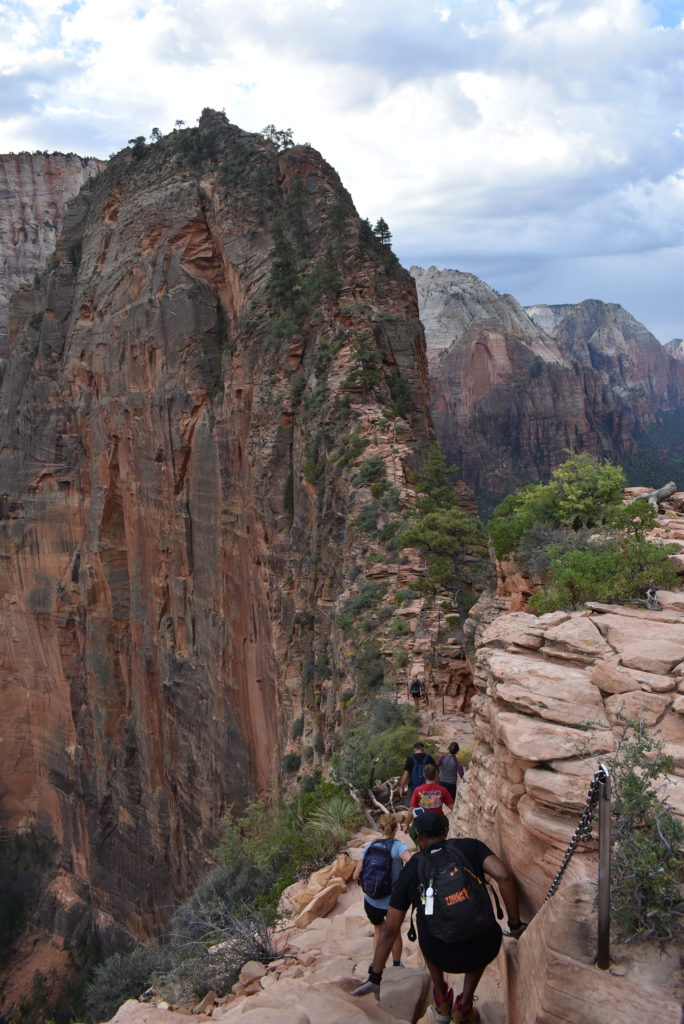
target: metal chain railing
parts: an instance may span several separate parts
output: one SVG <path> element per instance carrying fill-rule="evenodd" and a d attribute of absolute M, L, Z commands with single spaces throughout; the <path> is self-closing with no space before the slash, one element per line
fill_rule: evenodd
<path fill-rule="evenodd" d="M 595 772 L 589 788 L 586 806 L 569 844 L 562 863 L 541 905 L 545 904 L 557 890 L 561 880 L 580 841 L 587 842 L 592 838 L 592 825 L 595 809 L 598 803 L 601 784 L 607 780 L 607 771 L 602 764 Z"/>
<path fill-rule="evenodd" d="M 610 965 L 609 938 L 610 924 L 610 773 L 604 764 L 600 764 L 595 772 L 589 788 L 586 805 L 576 829 L 566 851 L 563 861 L 539 909 L 554 895 L 577 847 L 580 842 L 588 842 L 592 837 L 592 825 L 597 804 L 599 808 L 598 930 L 596 964 L 605 971 Z"/>

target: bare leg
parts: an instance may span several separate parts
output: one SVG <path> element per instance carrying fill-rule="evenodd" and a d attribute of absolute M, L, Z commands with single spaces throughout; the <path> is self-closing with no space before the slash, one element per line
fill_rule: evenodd
<path fill-rule="evenodd" d="M 380 935 L 384 926 L 381 924 L 379 925 L 374 925 L 374 933 L 373 956 L 374 961 L 375 959 L 376 953 L 378 946 Z"/>
<path fill-rule="evenodd" d="M 400 961 L 401 959 L 403 944 L 401 933 L 399 933 L 396 940 L 392 947 L 392 956 L 394 961 Z"/>
<path fill-rule="evenodd" d="M 461 996 L 461 1003 L 464 1008 L 469 1008 L 472 1004 L 475 991 L 478 984 L 484 972 L 485 967 L 477 971 L 469 972 L 464 975 L 464 985 L 463 992 Z"/>
<path fill-rule="evenodd" d="M 425 959 L 425 964 L 429 972 L 435 993 L 441 998 L 445 1000 L 448 990 L 448 986 L 445 979 L 444 974 L 441 970 Z"/>

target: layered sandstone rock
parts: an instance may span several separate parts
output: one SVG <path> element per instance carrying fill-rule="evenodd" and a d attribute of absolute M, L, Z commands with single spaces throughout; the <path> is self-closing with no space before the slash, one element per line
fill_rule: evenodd
<path fill-rule="evenodd" d="M 659 612 L 595 605 L 581 613 L 556 612 L 538 617 L 519 612 L 500 617 L 480 631 L 474 678 L 479 693 L 474 702 L 475 743 L 471 765 L 460 788 L 455 833 L 481 837 L 510 864 L 521 884 L 523 917 L 529 919 L 540 907 L 562 861 L 587 800 L 588 787 L 598 763 L 614 751 L 622 727 L 617 714 L 644 719 L 663 739 L 666 752 L 673 755 L 676 767 L 660 793 L 684 820 L 684 707 L 680 698 L 684 685 L 684 614 L 675 610 Z M 642 1020 L 644 998 L 654 1021 L 669 1024 L 677 1020 L 679 972 L 676 956 L 642 947 L 615 947 L 613 968 L 608 974 L 593 966 L 596 953 L 596 914 L 593 897 L 597 874 L 597 848 L 594 840 L 579 845 L 557 892 L 534 919 L 515 949 L 508 948 L 509 1020 L 514 1024 L 581 1019 L 589 1024 L 617 1020 L 629 1024 Z"/>
<path fill-rule="evenodd" d="M 305 715 L 304 742 L 326 734 L 339 717 L 339 694 L 355 684 L 355 671 L 333 619 L 337 604 L 370 556 L 382 557 L 382 543 L 354 523 L 372 497 L 355 473 L 374 454 L 383 461 L 400 505 L 410 499 L 410 474 L 432 439 L 428 418 L 424 341 L 412 279 L 362 226 L 335 172 L 308 146 L 283 152 L 207 110 L 198 129 L 175 133 L 137 155 L 124 150 L 71 203 L 50 271 L 13 299 L 10 323 L 11 355 L 0 398 L 1 587 L 0 708 L 4 727 L 0 758 L 2 828 L 9 831 L 35 825 L 58 840 L 53 879 L 41 914 L 48 935 L 67 936 L 90 919 L 107 945 L 123 932 L 141 937 L 158 930 L 170 905 L 196 881 L 227 806 L 274 784 L 292 720 Z M 402 416 L 391 410 L 398 382 L 407 398 Z M 382 508 L 378 526 L 400 513 Z"/>
<path fill-rule="evenodd" d="M 103 169 L 105 162 L 72 154 L 25 153 L 0 155 L 0 277 L 0 358 L 7 356 L 7 308 L 10 295 L 21 286 L 30 283 L 34 275 L 41 271 L 54 250 L 62 226 L 66 205 L 78 192 L 86 180 Z"/>
<path fill-rule="evenodd" d="M 681 410 L 684 405 L 684 371 L 647 330 L 620 307 L 591 300 L 574 306 L 522 308 L 511 295 L 501 296 L 473 275 L 451 270 L 413 268 L 430 354 L 431 402 L 437 435 L 448 459 L 458 465 L 466 482 L 481 495 L 498 497 L 520 487 L 521 482 L 545 479 L 564 458 L 568 449 L 616 459 L 637 450 L 636 436 L 658 420 L 659 413 Z"/>

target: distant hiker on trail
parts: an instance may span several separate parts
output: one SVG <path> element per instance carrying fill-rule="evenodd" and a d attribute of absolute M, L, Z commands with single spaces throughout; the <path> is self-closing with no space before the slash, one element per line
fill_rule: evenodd
<path fill-rule="evenodd" d="M 411 850 L 402 842 L 394 838 L 397 828 L 397 817 L 393 814 L 383 814 L 378 821 L 378 826 L 385 839 L 370 842 L 364 846 L 361 856 L 355 867 L 353 879 L 358 880 L 364 891 L 364 908 L 366 915 L 374 928 L 374 945 L 373 956 L 375 957 L 379 937 L 389 906 L 392 885 L 396 880 L 402 867 L 411 858 Z M 401 966 L 402 940 L 400 932 L 396 937 L 392 946 L 393 966 Z"/>
<path fill-rule="evenodd" d="M 427 693 L 425 689 L 425 686 L 421 678 L 416 677 L 411 681 L 410 691 L 410 695 L 413 699 L 416 707 L 419 707 L 421 699 L 425 698 L 427 701 Z"/>
<path fill-rule="evenodd" d="M 444 806 L 450 807 L 454 804 L 454 799 L 450 792 L 437 781 L 437 769 L 433 763 L 424 768 L 425 782 L 414 789 L 409 802 L 409 813 L 408 826 L 419 815 L 429 810 L 444 816 Z M 415 836 L 411 832 L 411 837 L 415 840 Z"/>
<path fill-rule="evenodd" d="M 463 778 L 464 770 L 457 760 L 456 756 L 460 748 L 458 742 L 451 742 L 448 747 L 448 752 L 440 755 L 437 761 L 437 767 L 439 770 L 439 781 L 449 792 L 454 799 L 456 795 L 457 779 Z"/>
<path fill-rule="evenodd" d="M 354 996 L 373 992 L 378 1001 L 384 965 L 409 906 L 416 908 L 419 945 L 433 984 L 433 1012 L 437 1024 L 474 1024 L 481 1019 L 473 1005 L 474 993 L 487 965 L 495 959 L 501 946 L 502 936 L 484 881 L 484 874 L 496 880 L 507 910 L 509 930 L 514 938 L 518 939 L 526 927 L 519 917 L 517 882 L 509 869 L 484 843 L 476 839 L 446 839 L 448 821 L 441 815 L 426 811 L 416 819 L 420 849 L 401 873 L 392 891 L 387 917 L 380 934 L 373 963 L 369 970 L 368 981 L 354 990 Z M 444 977 L 444 973 L 464 975 L 464 989 L 455 998 Z"/>
<path fill-rule="evenodd" d="M 413 749 L 413 754 L 409 755 L 405 763 L 403 773 L 400 779 L 399 786 L 399 794 L 402 798 L 407 791 L 409 800 L 415 787 L 422 784 L 424 780 L 423 770 L 426 764 L 434 765 L 435 763 L 431 755 L 426 753 L 424 744 L 421 742 L 415 742 Z"/>

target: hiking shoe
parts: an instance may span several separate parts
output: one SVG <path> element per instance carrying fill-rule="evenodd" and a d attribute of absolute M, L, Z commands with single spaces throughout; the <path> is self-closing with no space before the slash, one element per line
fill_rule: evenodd
<path fill-rule="evenodd" d="M 445 997 L 439 997 L 433 988 L 433 995 L 432 1010 L 437 1024 L 451 1024 L 451 1014 L 453 1003 L 453 993 L 452 989 L 448 989 Z"/>
<path fill-rule="evenodd" d="M 461 1003 L 461 994 L 454 999 L 453 1008 L 453 1015 L 451 1019 L 454 1024 L 478 1024 L 481 1019 L 479 1012 L 472 1004 L 468 1010 L 463 1009 Z"/>

